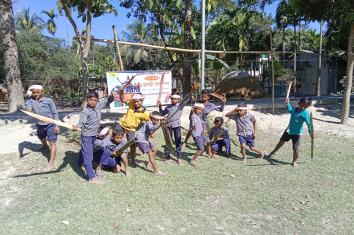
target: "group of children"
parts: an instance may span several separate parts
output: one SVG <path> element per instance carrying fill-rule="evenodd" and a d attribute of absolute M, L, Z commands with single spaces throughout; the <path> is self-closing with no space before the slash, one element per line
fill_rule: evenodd
<path fill-rule="evenodd" d="M 181 98 L 179 92 L 173 92 L 170 97 L 171 103 L 163 109 L 158 101 L 159 112 L 155 111 L 150 114 L 143 105 L 144 97 L 141 93 L 133 94 L 132 100 L 127 100 L 123 90 L 119 89 L 120 100 L 128 105 L 128 110 L 114 129 L 100 128 L 101 114 L 101 109 L 114 100 L 112 98 L 118 94 L 112 92 L 109 98 L 99 100 L 98 94 L 94 92 L 87 92 L 85 100 L 87 105 L 81 113 L 79 123 L 71 127 L 75 131 L 81 129 L 81 148 L 78 161 L 79 166 L 84 166 L 90 183 L 104 184 L 102 169 L 110 166 L 115 173 L 121 172 L 121 161 L 124 165 L 124 172 L 127 177 L 131 176 L 128 165 L 128 147 L 129 147 L 133 165 L 140 166 L 135 160 L 137 146 L 143 154 L 147 153 L 149 157 L 147 168 L 153 168 L 156 175 L 167 175 L 158 169 L 155 159 L 157 148 L 148 139 L 154 137 L 154 132 L 160 125 L 160 121 L 166 125 L 175 142 L 177 154 L 177 162 L 179 166 L 183 165 L 181 150 L 186 146 L 189 136 L 192 136 L 198 151 L 188 163 L 193 166 L 199 166 L 196 160 L 203 153 L 206 145 L 208 158 L 220 158 L 215 154 L 225 148 L 227 158 L 232 159 L 228 129 L 223 125 L 224 121 L 222 117 L 215 117 L 214 125 L 209 132 L 209 139 L 207 135 L 207 116 L 213 109 L 223 113 L 226 98 L 222 98 L 222 104 L 219 108 L 209 101 L 211 93 L 207 90 L 202 90 L 202 99 L 194 103 L 189 118 L 190 122 L 189 131 L 183 146 L 181 139 L 181 118 L 184 107 L 180 107 Z M 311 98 L 301 98 L 296 108 L 292 108 L 287 97 L 286 101 L 288 110 L 291 114 L 290 123 L 276 147 L 268 156 L 269 157 L 276 153 L 283 144 L 291 139 L 293 143 L 293 166 L 298 167 L 297 160 L 299 152 L 299 145 L 302 132 L 302 128 L 304 121 L 308 125 L 310 136 L 314 138 L 310 125 L 310 115 L 306 109 L 311 105 Z M 246 163 L 246 146 L 259 154 L 259 158 L 263 160 L 264 152 L 255 147 L 255 142 L 257 129 L 255 116 L 247 111 L 247 104 L 241 103 L 234 109 L 224 116 L 236 121 L 237 133 L 239 139 L 243 163 Z M 43 87 L 37 84 L 30 87 L 31 96 L 26 102 L 26 109 L 46 117 L 58 120 L 58 115 L 53 100 L 43 95 Z M 44 149 L 49 147 L 46 138 L 48 138 L 51 153 L 48 165 L 43 171 L 49 171 L 53 169 L 56 150 L 57 135 L 60 131 L 59 127 L 49 123 L 37 121 L 37 134 L 42 143 Z M 170 150 L 166 148 L 165 152 L 166 158 L 165 163 L 171 165 Z M 137 131 L 140 122 L 145 122 L 143 126 Z"/>

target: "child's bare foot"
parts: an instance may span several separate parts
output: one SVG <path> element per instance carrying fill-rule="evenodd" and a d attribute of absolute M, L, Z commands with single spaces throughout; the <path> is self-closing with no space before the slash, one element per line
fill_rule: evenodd
<path fill-rule="evenodd" d="M 218 155 L 214 154 L 210 155 L 208 155 L 207 158 L 212 158 L 217 159 L 220 157 Z"/>
<path fill-rule="evenodd" d="M 298 168 L 300 166 L 296 163 L 298 162 L 292 162 L 292 166 L 295 168 Z"/>
<path fill-rule="evenodd" d="M 165 162 L 165 164 L 170 165 L 171 164 L 171 160 L 170 159 L 166 159 Z"/>
<path fill-rule="evenodd" d="M 247 163 L 247 159 L 245 158 L 240 161 L 243 163 Z"/>
<path fill-rule="evenodd" d="M 154 174 L 157 175 L 164 176 L 168 174 L 161 171 L 155 171 Z"/>
<path fill-rule="evenodd" d="M 132 177 L 131 176 L 131 174 L 129 170 L 125 170 L 125 176 L 128 178 Z"/>
<path fill-rule="evenodd" d="M 151 163 L 149 161 L 148 164 L 146 166 L 147 169 L 151 169 L 152 167 Z"/>
<path fill-rule="evenodd" d="M 98 185 L 102 185 L 106 182 L 100 181 L 102 180 L 95 178 L 91 178 L 93 179 L 89 179 L 89 183 L 98 184 Z"/>
<path fill-rule="evenodd" d="M 226 157 L 230 160 L 232 159 L 232 155 L 230 154 Z"/>
<path fill-rule="evenodd" d="M 181 145 L 181 149 L 184 149 L 186 147 L 186 143 L 184 143 Z"/>
<path fill-rule="evenodd" d="M 47 172 L 51 171 L 54 167 L 54 163 L 51 163 L 49 162 L 46 168 L 43 169 L 43 172 Z"/>
<path fill-rule="evenodd" d="M 188 163 L 193 166 L 198 167 L 200 166 L 198 163 L 193 160 L 192 160 Z"/>
<path fill-rule="evenodd" d="M 259 159 L 263 159 L 264 157 L 264 153 L 263 151 L 260 155 L 259 153 Z"/>
<path fill-rule="evenodd" d="M 206 155 L 207 154 L 206 151 L 204 151 L 200 154 L 202 155 Z"/>
<path fill-rule="evenodd" d="M 182 160 L 183 159 L 178 159 L 177 162 L 179 166 L 183 166 L 184 164 Z"/>
<path fill-rule="evenodd" d="M 104 174 L 100 171 L 96 171 L 96 174 L 95 174 L 98 179 L 104 179 L 105 178 Z"/>

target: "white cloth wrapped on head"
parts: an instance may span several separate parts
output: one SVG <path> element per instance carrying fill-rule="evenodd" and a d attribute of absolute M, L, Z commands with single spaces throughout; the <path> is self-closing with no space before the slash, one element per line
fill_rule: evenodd
<path fill-rule="evenodd" d="M 180 99 L 182 97 L 179 95 L 174 94 L 174 95 L 169 96 L 172 98 L 176 98 Z"/>
<path fill-rule="evenodd" d="M 247 110 L 247 107 L 237 107 L 241 110 Z"/>
<path fill-rule="evenodd" d="M 134 100 L 141 99 L 139 100 L 144 100 L 144 96 L 143 95 L 139 93 L 135 93 L 134 95 L 133 93 L 132 99 Z"/>
<path fill-rule="evenodd" d="M 106 127 L 105 128 L 104 127 L 98 135 L 100 136 L 103 136 L 107 134 L 109 129 L 110 128 Z"/>
<path fill-rule="evenodd" d="M 160 115 L 156 115 L 150 114 L 150 118 L 159 119 L 157 120 L 164 119 L 164 117 Z"/>
<path fill-rule="evenodd" d="M 28 96 L 31 96 L 32 94 L 32 90 L 34 89 L 43 91 L 41 90 L 43 90 L 43 86 L 41 85 L 32 85 L 28 88 L 27 92 L 26 92 Z"/>
<path fill-rule="evenodd" d="M 193 108 L 205 108 L 205 105 L 202 103 L 196 102 L 195 104 L 194 102 Z"/>

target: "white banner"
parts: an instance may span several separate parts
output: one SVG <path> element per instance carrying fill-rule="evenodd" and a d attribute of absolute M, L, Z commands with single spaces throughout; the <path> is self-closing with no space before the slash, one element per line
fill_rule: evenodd
<path fill-rule="evenodd" d="M 143 104 L 143 106 L 156 106 L 158 97 L 159 97 L 160 84 L 163 73 L 165 73 L 164 77 L 163 90 L 161 98 L 161 104 L 169 104 L 171 99 L 166 99 L 171 92 L 172 88 L 172 75 L 171 71 L 167 70 L 160 70 L 156 71 L 118 71 L 106 72 L 107 81 L 108 89 L 108 94 L 115 90 L 118 94 L 118 89 L 125 85 L 129 79 L 136 75 L 137 75 L 125 89 L 124 92 L 129 100 L 134 93 L 142 93 L 145 97 Z M 110 105 L 111 110 L 127 107 L 127 105 L 121 102 L 120 103 L 119 96 Z"/>

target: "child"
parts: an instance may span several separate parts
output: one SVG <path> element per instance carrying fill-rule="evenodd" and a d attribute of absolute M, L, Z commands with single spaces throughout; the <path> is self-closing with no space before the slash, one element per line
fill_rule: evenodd
<path fill-rule="evenodd" d="M 128 154 L 128 150 L 126 149 L 121 152 L 117 152 L 117 150 L 120 150 L 127 142 L 127 141 L 124 137 L 124 133 L 122 132 L 113 132 L 112 136 L 112 140 L 108 146 L 107 145 L 107 149 L 111 152 L 111 155 L 113 158 L 114 156 L 116 161 L 119 166 L 119 168 L 118 173 L 120 170 L 120 163 L 122 159 L 125 169 L 125 174 L 127 178 L 131 178 L 131 174 L 128 168 L 128 160 L 127 158 Z"/>
<path fill-rule="evenodd" d="M 312 98 L 308 97 L 304 97 L 299 100 L 298 106 L 293 109 L 289 102 L 289 98 L 286 98 L 285 101 L 287 105 L 288 112 L 291 113 L 291 116 L 289 124 L 286 130 L 281 137 L 280 140 L 275 148 L 268 156 L 269 158 L 281 148 L 285 142 L 288 142 L 291 138 L 293 146 L 293 159 L 292 164 L 294 168 L 298 167 L 297 160 L 299 153 L 300 140 L 301 138 L 303 127 L 305 121 L 308 127 L 308 131 L 311 137 L 314 138 L 313 131 L 312 133 L 310 122 L 310 114 L 306 109 L 310 106 L 312 102 Z"/>
<path fill-rule="evenodd" d="M 256 132 L 257 132 L 255 116 L 254 118 L 253 114 L 247 112 L 247 104 L 243 103 L 240 103 L 236 108 L 225 115 L 227 117 L 236 121 L 237 133 L 238 134 L 240 143 L 241 151 L 243 158 L 242 162 L 245 163 L 247 162 L 246 153 L 246 144 L 253 151 L 257 152 L 259 155 L 259 159 L 263 159 L 264 155 L 264 152 L 255 147 L 254 139 L 256 139 Z"/>
<path fill-rule="evenodd" d="M 223 134 L 219 137 L 215 143 L 211 146 L 211 150 L 216 152 L 220 152 L 222 151 L 222 147 L 225 146 L 226 152 L 228 159 L 231 159 L 230 142 L 227 128 L 223 125 L 224 121 L 222 117 L 216 117 L 214 121 L 214 127 L 212 127 L 209 133 L 209 139 L 212 141 L 214 137 L 216 137 L 222 129 L 223 130 L 224 130 Z"/>
<path fill-rule="evenodd" d="M 114 130 L 116 132 L 122 132 L 126 134 L 127 140 L 128 142 L 135 138 L 135 133 L 136 129 L 142 121 L 150 121 L 149 114 L 146 110 L 146 108 L 142 106 L 144 97 L 141 93 L 137 93 L 133 94 L 132 101 L 126 99 L 123 93 L 124 91 L 119 88 L 120 100 L 128 105 L 128 109 L 126 113 L 122 118 Z M 132 156 L 132 162 L 134 166 L 140 166 L 135 162 L 136 146 L 134 143 L 130 148 L 131 158 Z"/>
<path fill-rule="evenodd" d="M 209 102 L 210 96 L 210 91 L 206 89 L 202 90 L 202 100 L 196 102 L 201 102 L 203 103 L 205 107 L 201 115 L 201 119 L 203 130 L 203 134 L 206 135 L 207 127 L 207 117 L 209 113 L 215 110 L 221 112 L 223 112 L 226 101 L 226 100 L 225 96 L 222 100 L 222 105 L 219 107 L 215 106 L 215 104 Z M 182 149 L 186 147 L 187 143 L 188 140 L 190 136 L 190 132 L 188 132 L 185 140 L 182 146 Z"/>
<path fill-rule="evenodd" d="M 180 119 L 183 112 L 183 108 L 181 108 L 169 121 L 168 119 L 167 126 L 168 128 L 172 139 L 174 134 L 175 143 L 177 152 L 177 162 L 179 166 L 182 166 L 183 164 L 181 157 L 181 123 Z M 167 114 L 167 118 L 168 118 L 179 108 L 180 104 L 180 94 L 177 92 L 173 92 L 171 96 L 170 95 L 171 103 L 172 104 L 167 105 L 164 110 L 162 110 L 160 101 L 158 104 L 159 110 L 161 115 L 163 116 Z M 166 159 L 165 163 L 169 165 L 171 164 L 170 155 L 170 151 L 166 148 L 165 147 Z"/>
<path fill-rule="evenodd" d="M 83 159 L 87 175 L 90 183 L 99 184 L 104 184 L 104 182 L 99 179 L 95 177 L 92 164 L 93 158 L 93 144 L 96 138 L 100 123 L 101 119 L 101 109 L 114 100 L 112 95 L 116 96 L 116 92 L 112 92 L 111 96 L 107 99 L 101 99 L 101 101 L 98 101 L 99 95 L 95 92 L 87 92 L 85 99 L 87 106 L 83 110 L 80 115 L 80 119 L 78 124 L 73 126 L 73 130 L 76 131 L 80 128 L 82 129 L 81 136 L 81 149 L 79 154 L 79 165 L 81 165 L 80 159 Z"/>
<path fill-rule="evenodd" d="M 50 98 L 43 96 L 43 87 L 39 83 L 34 85 L 30 86 L 27 92 L 30 96 L 26 101 L 26 110 L 52 119 L 59 120 L 58 115 L 54 101 Z M 51 171 L 54 167 L 54 163 L 56 155 L 57 145 L 56 147 L 57 135 L 60 131 L 60 129 L 57 125 L 38 120 L 36 124 L 37 128 L 37 135 L 40 140 L 42 144 L 41 150 L 47 149 L 50 145 L 50 159 L 46 168 L 43 169 L 43 172 L 47 172 Z M 48 138 L 49 145 L 46 143 Z"/>
<path fill-rule="evenodd" d="M 163 118 L 163 117 L 159 115 L 159 112 L 155 111 L 150 114 L 150 118 L 151 120 L 146 122 L 139 130 L 136 139 L 136 146 L 140 149 L 143 154 L 147 153 L 149 157 L 149 162 L 147 166 L 148 170 L 151 166 L 154 168 L 154 173 L 157 175 L 161 175 L 165 177 L 166 173 L 159 171 L 155 161 L 155 157 L 157 152 L 157 148 L 152 144 L 148 141 L 149 137 L 154 138 L 154 134 L 150 135 L 152 131 L 159 127 L 159 120 Z"/>
<path fill-rule="evenodd" d="M 113 172 L 115 173 L 119 173 L 120 171 L 120 166 L 115 160 L 110 157 L 111 155 L 111 151 L 107 149 L 106 149 L 110 143 L 110 140 L 112 136 L 112 132 L 113 130 L 106 127 L 104 128 L 100 128 L 99 130 L 98 137 L 94 140 L 93 145 L 93 162 L 99 162 L 99 164 L 97 168 L 96 169 L 96 177 L 100 179 L 104 179 L 104 176 L 102 172 L 102 167 L 104 166 L 108 166 L 113 168 Z"/>
<path fill-rule="evenodd" d="M 210 140 L 203 134 L 203 131 L 202 122 L 200 118 L 200 114 L 203 112 L 204 108 L 204 104 L 199 102 L 196 102 L 193 106 L 192 115 L 190 119 L 190 131 L 193 138 L 198 149 L 196 153 L 192 159 L 189 163 L 190 164 L 197 167 L 200 165 L 195 161 L 198 157 L 204 150 L 204 144 L 207 143 L 208 155 L 208 157 L 214 158 L 218 158 L 217 157 L 211 154 Z"/>

